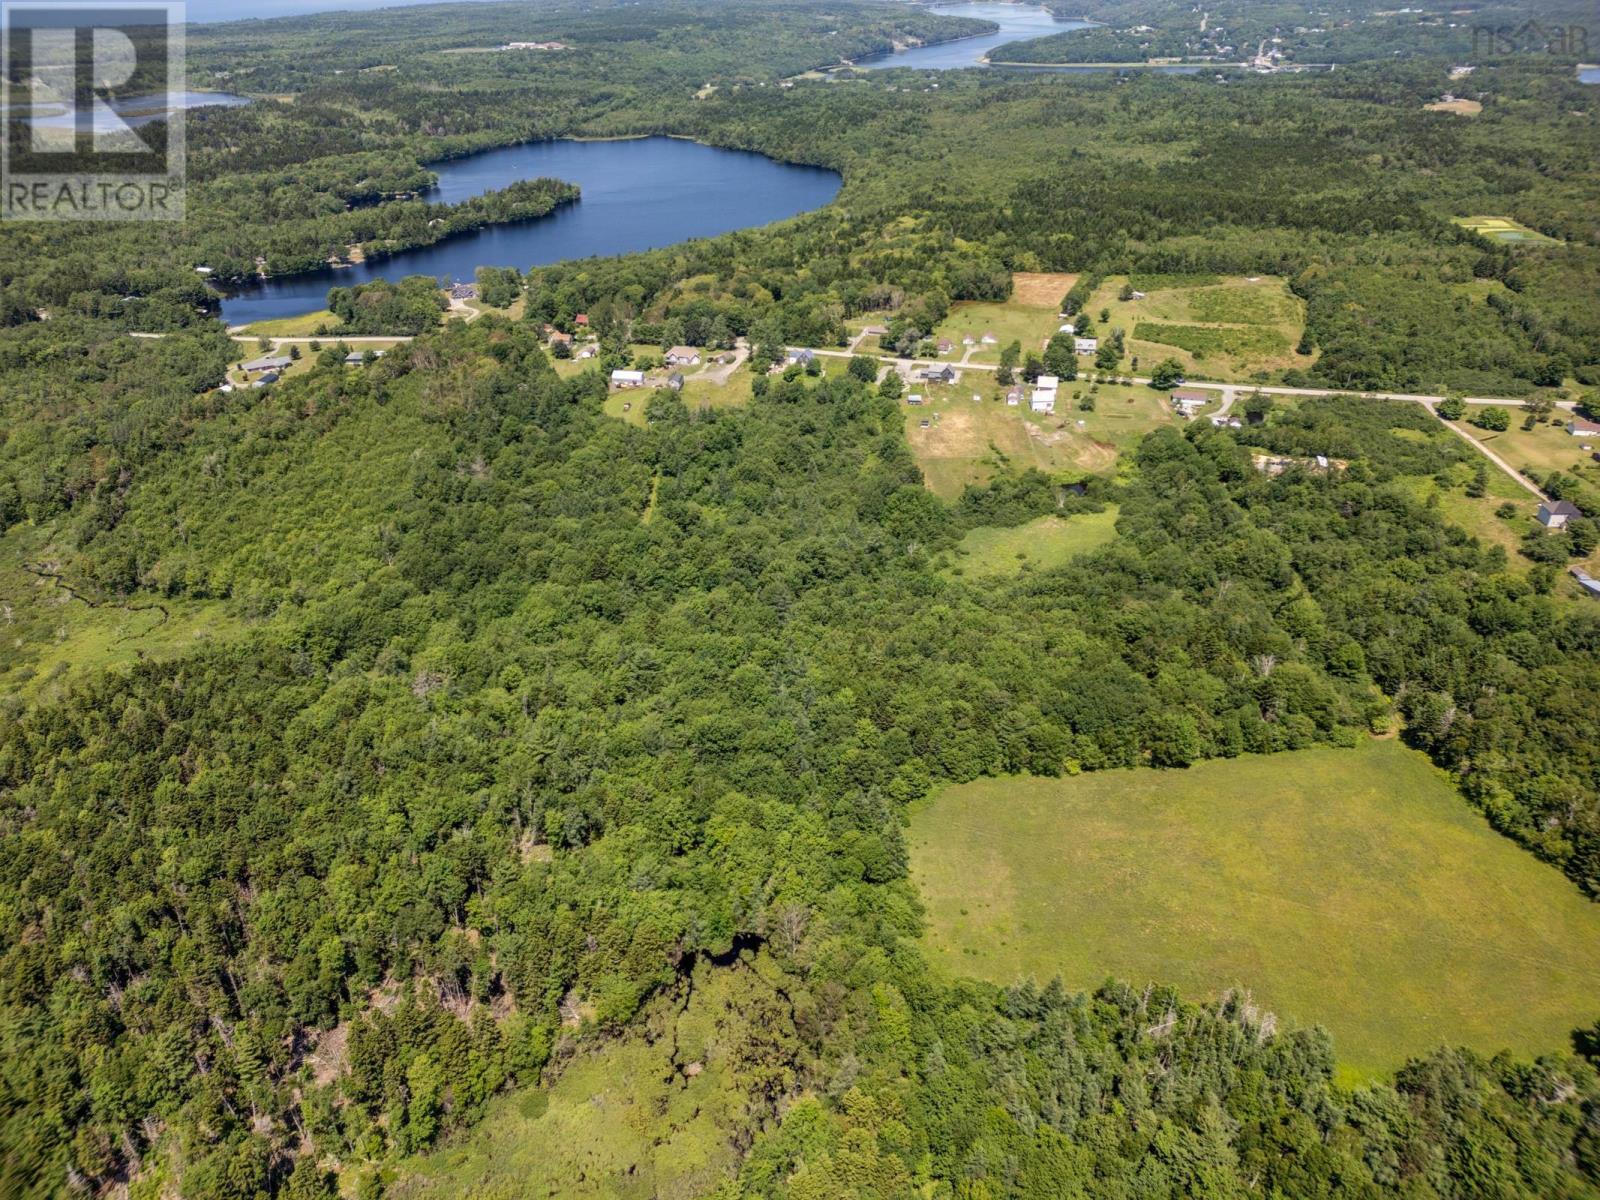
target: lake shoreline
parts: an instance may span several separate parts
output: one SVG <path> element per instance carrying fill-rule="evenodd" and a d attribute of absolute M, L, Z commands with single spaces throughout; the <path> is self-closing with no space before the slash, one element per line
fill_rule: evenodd
<path fill-rule="evenodd" d="M 651 133 L 546 139 L 505 144 L 428 162 L 438 180 L 421 198 L 432 205 L 451 205 L 541 177 L 576 185 L 580 202 L 563 204 L 533 218 L 487 224 L 396 252 L 369 251 L 366 262 L 328 265 L 217 283 L 221 316 L 228 326 L 289 317 L 324 308 L 328 289 L 419 274 L 441 279 L 471 280 L 480 266 L 512 267 L 522 271 L 558 262 L 635 253 L 782 221 L 830 204 L 844 186 L 843 173 L 828 165 L 791 162 L 749 148 L 712 145 L 689 136 Z M 737 205 L 725 204 L 728 195 L 740 198 Z"/>

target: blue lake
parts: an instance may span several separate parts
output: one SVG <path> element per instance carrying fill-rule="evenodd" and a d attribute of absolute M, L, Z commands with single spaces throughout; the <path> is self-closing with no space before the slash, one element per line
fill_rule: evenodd
<path fill-rule="evenodd" d="M 506 266 L 524 269 L 568 259 L 636 252 L 781 220 L 831 202 L 842 184 L 838 173 L 825 169 L 780 163 L 756 153 L 715 148 L 680 139 L 653 137 L 612 141 L 553 141 L 504 148 L 433 165 L 440 182 L 426 197 L 433 202 L 454 203 L 530 178 L 553 177 L 578 184 L 582 198 L 536 220 L 490 227 L 430 246 L 347 268 L 317 270 L 253 283 L 223 298 L 221 315 L 229 325 L 289 316 L 323 308 L 329 288 L 420 274 L 447 280 L 472 280 L 478 266 Z"/>
<path fill-rule="evenodd" d="M 1093 22 L 1074 20 L 1059 20 L 1046 8 L 1016 3 L 974 2 L 931 6 L 929 12 L 985 20 L 999 24 L 1000 29 L 995 33 L 862 58 L 855 65 L 865 68 L 896 68 L 949 69 L 979 66 L 988 52 L 1005 43 L 1091 27 Z"/>

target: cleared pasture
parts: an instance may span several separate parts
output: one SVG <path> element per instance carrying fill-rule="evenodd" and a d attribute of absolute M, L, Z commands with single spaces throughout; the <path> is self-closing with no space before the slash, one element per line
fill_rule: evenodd
<path fill-rule="evenodd" d="M 946 789 L 917 809 L 910 832 L 913 874 L 928 909 L 927 942 L 935 960 L 951 971 L 1001 981 L 1059 975 L 1070 987 L 1092 988 L 1110 974 L 1135 983 L 1167 980 L 1198 999 L 1240 986 L 1283 1021 L 1328 1027 L 1348 1078 L 1383 1072 L 1440 1043 L 1533 1054 L 1565 1047 L 1571 1031 L 1600 1017 L 1600 906 L 1586 899 L 1561 874 L 1497 834 L 1424 757 L 1392 741 L 1370 741 L 1355 749 L 1328 748 L 1204 763 L 1185 771 L 1126 770 L 1061 778 L 988 779 Z"/>

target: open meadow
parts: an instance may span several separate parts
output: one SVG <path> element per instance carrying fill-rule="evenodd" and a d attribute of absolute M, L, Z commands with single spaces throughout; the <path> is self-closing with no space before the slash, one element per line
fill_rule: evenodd
<path fill-rule="evenodd" d="M 1138 359 L 1137 373 L 1146 374 L 1161 359 L 1175 358 L 1196 378 L 1235 380 L 1276 378 L 1286 369 L 1308 367 L 1315 358 L 1295 352 L 1305 328 L 1304 306 L 1281 277 L 1157 276 L 1112 276 L 1105 279 L 1085 307 L 1099 335 L 1117 327 L 1126 330 L 1128 356 Z M 1135 293 L 1131 299 L 1120 299 L 1126 287 Z"/>
<path fill-rule="evenodd" d="M 1018 526 L 1006 527 L 985 526 L 970 530 L 956 548 L 950 568 L 952 572 L 972 578 L 984 579 L 1013 575 L 1023 571 L 1045 569 L 1062 565 L 1079 555 L 1096 549 L 1114 539 L 1118 507 L 1110 504 L 1103 512 L 1078 514 L 1067 517 L 1043 516 Z"/>
<path fill-rule="evenodd" d="M 1327 748 L 1203 763 L 1184 771 L 1120 770 L 1059 779 L 1023 778 L 979 780 L 939 792 L 914 812 L 910 834 L 913 874 L 928 910 L 928 949 L 948 971 L 1002 981 L 1059 976 L 1072 988 L 1090 988 L 1110 975 L 1137 984 L 1162 979 L 1199 998 L 1246 985 L 1257 1004 L 1286 1021 L 1328 1027 L 1346 1079 L 1377 1074 L 1441 1043 L 1532 1053 L 1562 1049 L 1573 1030 L 1600 1017 L 1600 910 L 1555 870 L 1495 833 L 1425 758 L 1393 741 L 1370 741 L 1355 749 Z"/>

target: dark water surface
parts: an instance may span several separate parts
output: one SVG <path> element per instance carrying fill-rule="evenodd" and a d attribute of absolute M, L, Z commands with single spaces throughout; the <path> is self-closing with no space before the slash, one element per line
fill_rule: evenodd
<path fill-rule="evenodd" d="M 451 204 L 530 178 L 553 177 L 578 184 L 582 198 L 536 220 L 490 227 L 429 246 L 352 267 L 305 272 L 250 285 L 224 298 L 221 315 L 229 325 L 294 315 L 323 308 L 329 288 L 422 274 L 448 280 L 472 280 L 477 266 L 507 266 L 525 269 L 566 259 L 635 252 L 772 222 L 828 204 L 842 185 L 837 173 L 825 169 L 780 163 L 759 154 L 715 148 L 680 139 L 655 137 L 612 141 L 554 141 L 503 148 L 433 165 L 440 182 L 427 199 Z"/>

